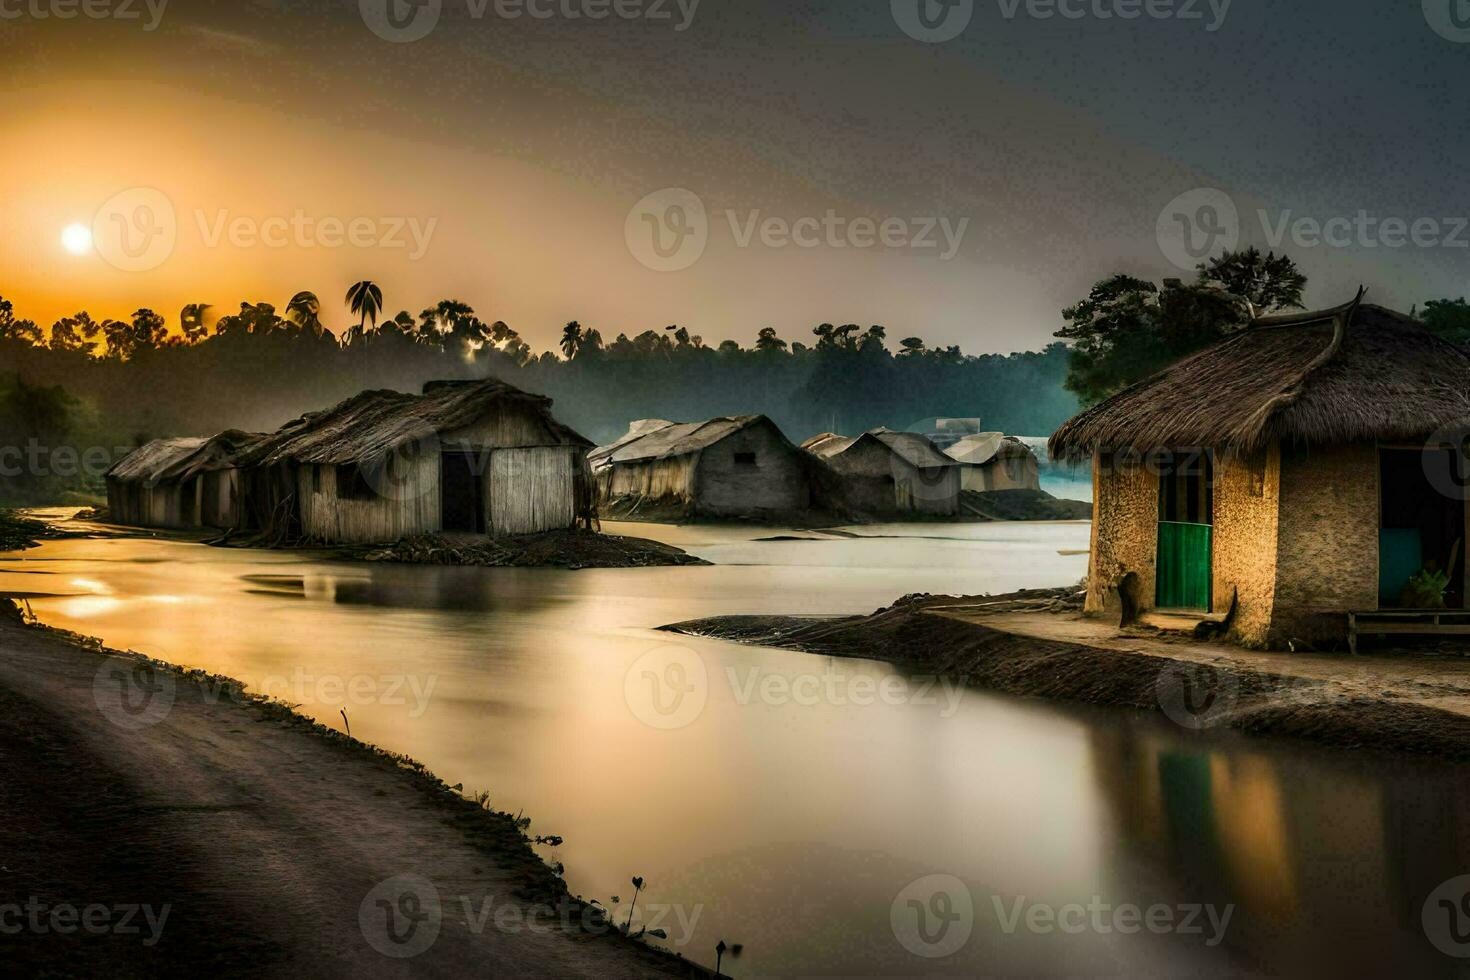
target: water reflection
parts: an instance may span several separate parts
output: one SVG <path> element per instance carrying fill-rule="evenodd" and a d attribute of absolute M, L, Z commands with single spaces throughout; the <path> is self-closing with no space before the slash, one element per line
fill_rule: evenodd
<path fill-rule="evenodd" d="M 975 593 L 1075 581 L 1083 572 L 1086 525 L 928 527 L 923 540 L 890 537 L 758 542 L 751 530 L 676 528 L 657 532 L 712 560 L 740 560 L 724 567 L 576 572 L 338 564 L 288 553 L 223 550 L 164 540 L 55 541 L 0 566 L 0 590 L 26 588 L 22 572 L 47 571 L 88 594 L 33 602 L 43 620 L 169 659 L 238 677 L 335 726 L 346 707 L 355 734 L 422 759 L 452 783 L 490 790 L 495 805 L 535 816 L 534 830 L 567 838 L 557 852 L 575 892 L 607 901 L 635 874 L 648 878 L 645 902 L 688 926 L 680 952 L 705 962 L 720 937 L 747 943 L 739 975 L 1087 974 L 1224 976 L 1269 966 L 1282 975 L 1317 975 L 1330 966 L 1377 967 L 1396 956 L 1424 975 L 1454 971 L 1425 941 L 1418 919 L 1425 895 L 1444 879 L 1470 869 L 1463 771 L 1214 735 L 1204 739 L 1121 713 L 1078 711 L 966 692 L 952 700 L 889 667 L 668 636 L 649 627 L 692 617 L 744 613 L 860 614 L 911 591 Z M 1182 933 L 1041 930 L 1007 923 L 1015 908 L 1132 904 L 1236 906 L 1222 944 Z M 894 900 L 911 884 L 936 874 L 956 880 L 972 899 L 971 933 L 958 951 L 931 960 L 895 935 Z M 628 676 L 653 650 L 695 657 L 704 678 L 698 710 L 673 728 L 648 724 L 630 701 Z"/>

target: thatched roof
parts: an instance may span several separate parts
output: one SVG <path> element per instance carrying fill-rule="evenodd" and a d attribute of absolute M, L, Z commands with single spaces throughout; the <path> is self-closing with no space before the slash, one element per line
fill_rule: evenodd
<path fill-rule="evenodd" d="M 845 453 L 863 441 L 875 441 L 916 468 L 924 469 L 958 465 L 955 460 L 945 455 L 924 435 L 910 432 L 899 432 L 885 428 L 876 428 L 854 438 L 849 438 L 832 433 L 825 433 L 808 439 L 801 448 L 821 458 L 829 460 Z"/>
<path fill-rule="evenodd" d="M 152 486 L 160 481 L 167 470 L 194 454 L 207 441 L 201 438 L 171 438 L 154 440 L 124 456 L 105 473 L 105 477 L 123 482 L 142 482 Z"/>
<path fill-rule="evenodd" d="M 1208 447 L 1226 453 L 1248 453 L 1277 440 L 1300 444 L 1326 445 L 1362 441 L 1420 441 L 1441 428 L 1470 423 L 1470 353 L 1431 334 L 1411 317 L 1358 301 L 1329 310 L 1263 319 L 1074 417 L 1052 437 L 1049 447 L 1052 459 L 1078 459 L 1099 451 L 1149 451 Z"/>
<path fill-rule="evenodd" d="M 780 433 L 767 417 L 760 415 L 720 417 L 700 422 L 674 423 L 661 420 L 641 420 L 632 424 L 628 433 L 615 442 L 598 448 L 589 453 L 589 462 L 596 468 L 604 468 L 611 465 L 674 458 L 699 452 L 737 433 L 757 424 L 765 424 Z"/>
<path fill-rule="evenodd" d="M 240 456 L 266 438 L 265 434 L 244 432 L 240 430 L 228 430 L 201 442 L 198 448 L 171 464 L 156 476 L 161 481 L 190 479 L 203 473 L 219 471 L 236 465 Z"/>
<path fill-rule="evenodd" d="M 1018 439 L 998 432 L 976 434 L 962 439 L 945 450 L 946 455 L 962 463 L 970 465 L 984 465 L 996 460 L 1021 457 L 1021 458 L 1033 456 L 1031 449 Z"/>
<path fill-rule="evenodd" d="M 401 446 L 429 436 L 452 432 L 477 422 L 501 402 L 517 402 L 531 406 L 561 443 L 591 447 L 591 442 L 550 416 L 551 400 L 492 379 L 474 382 L 430 382 L 421 396 L 386 390 L 365 391 L 323 412 L 305 415 L 291 422 L 241 454 L 240 465 L 273 465 L 287 461 L 327 465 L 336 465 L 374 460 Z"/>

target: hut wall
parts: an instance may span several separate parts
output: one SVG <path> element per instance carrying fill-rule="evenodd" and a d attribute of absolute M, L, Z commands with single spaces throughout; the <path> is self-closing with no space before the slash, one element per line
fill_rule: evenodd
<path fill-rule="evenodd" d="M 1139 577 L 1135 594 L 1140 611 L 1151 609 L 1155 605 L 1159 502 L 1159 481 L 1156 472 L 1138 460 L 1115 461 L 1113 457 L 1098 455 L 1094 458 L 1094 514 L 1088 592 L 1085 607 L 1088 613 L 1102 613 L 1108 589 L 1117 585 L 1130 571 Z"/>
<path fill-rule="evenodd" d="M 1226 613 L 1234 595 L 1238 604 L 1231 637 L 1248 646 L 1261 646 L 1268 643 L 1275 595 L 1280 481 L 1280 451 L 1274 446 L 1252 457 L 1220 456 L 1215 460 L 1213 583 L 1213 612 Z"/>
<path fill-rule="evenodd" d="M 486 482 L 486 527 L 495 535 L 528 534 L 573 527 L 576 522 L 574 482 L 580 450 L 572 445 L 500 449 L 490 455 L 489 478 Z"/>
<path fill-rule="evenodd" d="M 695 485 L 695 509 L 698 514 L 714 517 L 770 516 L 804 510 L 810 505 L 810 492 L 799 450 L 793 447 L 768 425 L 752 425 L 706 448 L 698 457 Z"/>
<path fill-rule="evenodd" d="M 1272 625 L 1272 645 L 1284 645 L 1289 641 L 1337 641 L 1346 635 L 1346 612 L 1378 608 L 1378 459 L 1375 445 L 1366 443 L 1326 448 L 1282 448 L 1280 466 L 1280 526 L 1278 534 L 1278 565 Z"/>
<path fill-rule="evenodd" d="M 357 499 L 339 494 L 337 467 L 332 465 L 302 464 L 297 470 L 297 492 L 303 535 L 310 539 L 338 543 L 368 543 L 394 541 L 404 536 L 436 531 L 441 528 L 439 488 L 439 453 L 431 451 L 394 456 L 387 478 L 374 481 L 376 491 Z"/>
<path fill-rule="evenodd" d="M 242 526 L 242 514 L 240 506 L 241 474 L 236 467 L 204 472 L 200 477 L 200 501 L 199 518 L 201 526 L 223 529 L 230 529 Z"/>
<path fill-rule="evenodd" d="M 694 498 L 695 476 L 700 454 L 695 453 L 673 458 L 614 464 L 600 472 L 598 480 L 599 489 L 604 499 L 613 499 L 623 497 L 642 497 L 652 500 L 674 500 L 691 504 Z"/>
<path fill-rule="evenodd" d="M 1040 490 L 1039 465 L 1034 457 L 1015 456 L 1002 459 L 994 459 L 984 464 L 962 466 L 962 488 L 967 491 L 982 492 L 1009 490 Z"/>
<path fill-rule="evenodd" d="M 878 513 L 919 513 L 937 516 L 958 514 L 962 467 L 954 466 L 919 470 L 875 439 L 862 439 L 844 452 L 827 460 L 844 479 L 844 488 L 852 505 L 862 510 Z"/>

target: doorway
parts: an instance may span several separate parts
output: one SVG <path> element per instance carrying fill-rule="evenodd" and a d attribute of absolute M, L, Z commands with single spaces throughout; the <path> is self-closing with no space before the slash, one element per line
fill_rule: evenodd
<path fill-rule="evenodd" d="M 1169 453 L 1160 462 L 1156 607 L 1163 610 L 1210 611 L 1212 603 L 1213 495 L 1213 457 L 1208 450 Z"/>
<path fill-rule="evenodd" d="M 1465 608 L 1465 473 L 1464 457 L 1454 449 L 1380 449 L 1379 608 Z"/>
<path fill-rule="evenodd" d="M 441 456 L 441 517 L 443 531 L 481 534 L 485 532 L 485 504 L 484 481 L 477 465 L 479 458 L 476 454 L 464 452 L 443 452 Z"/>

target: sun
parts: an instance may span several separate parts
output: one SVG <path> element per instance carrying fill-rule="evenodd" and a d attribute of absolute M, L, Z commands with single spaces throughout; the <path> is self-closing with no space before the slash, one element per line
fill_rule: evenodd
<path fill-rule="evenodd" d="M 61 237 L 62 244 L 66 251 L 74 255 L 80 256 L 88 254 L 92 249 L 93 241 L 91 229 L 84 225 L 78 223 L 67 226 L 63 231 Z"/>

